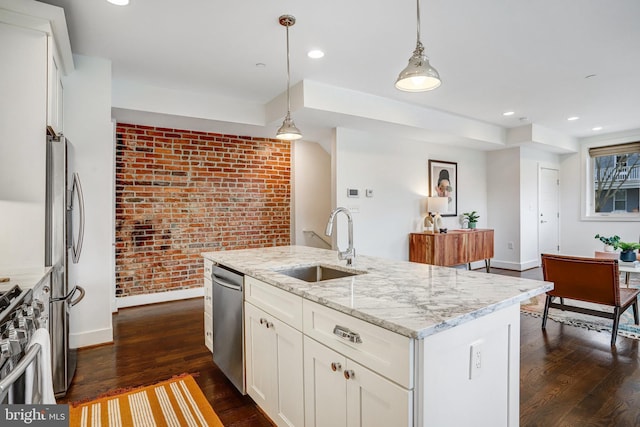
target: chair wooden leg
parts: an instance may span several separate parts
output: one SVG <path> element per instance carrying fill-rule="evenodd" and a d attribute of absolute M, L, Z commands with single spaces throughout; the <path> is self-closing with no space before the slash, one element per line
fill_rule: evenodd
<path fill-rule="evenodd" d="M 615 307 L 614 310 L 614 315 L 612 331 L 611 344 L 611 346 L 615 346 L 619 324 L 619 320 L 622 313 L 621 312 L 620 307 Z"/>
<path fill-rule="evenodd" d="M 542 329 L 546 329 L 546 324 L 549 308 L 549 304 L 551 301 L 553 297 L 552 297 L 548 295 L 546 297 L 545 305 L 543 313 L 542 324 Z"/>
<path fill-rule="evenodd" d="M 638 309 L 638 303 L 637 298 L 636 300 L 632 305 L 633 312 L 634 316 L 634 321 L 636 325 L 640 324 L 640 321 Z"/>

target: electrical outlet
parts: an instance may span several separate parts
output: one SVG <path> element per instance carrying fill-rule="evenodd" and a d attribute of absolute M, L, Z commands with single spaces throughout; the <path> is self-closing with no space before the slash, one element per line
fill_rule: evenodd
<path fill-rule="evenodd" d="M 470 354 L 469 379 L 472 380 L 480 376 L 482 371 L 483 358 L 482 341 L 477 341 L 472 343 L 470 347 Z"/>
<path fill-rule="evenodd" d="M 508 249 L 512 250 L 514 247 L 514 243 L 512 242 L 508 242 L 507 246 L 508 248 Z"/>

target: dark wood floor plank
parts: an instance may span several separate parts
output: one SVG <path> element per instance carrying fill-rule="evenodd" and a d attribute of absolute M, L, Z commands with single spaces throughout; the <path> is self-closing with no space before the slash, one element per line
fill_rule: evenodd
<path fill-rule="evenodd" d="M 640 341 L 619 336 L 616 347 L 609 346 L 610 334 L 561 324 L 553 321 L 548 322 L 546 331 L 541 331 L 541 318 L 523 314 L 521 318 L 520 423 L 521 427 L 532 426 L 580 426 L 640 426 Z M 90 398 L 114 389 L 152 384 L 183 372 L 194 373 L 200 386 L 226 427 L 272 426 L 249 397 L 240 395 L 213 362 L 211 354 L 204 345 L 202 320 L 203 306 L 202 298 L 189 300 L 123 309 L 113 316 L 114 344 L 79 350 L 77 372 L 68 394 L 62 402 Z M 543 277 L 539 268 L 520 273 L 506 270 L 492 269 L 492 273 L 535 279 Z"/>

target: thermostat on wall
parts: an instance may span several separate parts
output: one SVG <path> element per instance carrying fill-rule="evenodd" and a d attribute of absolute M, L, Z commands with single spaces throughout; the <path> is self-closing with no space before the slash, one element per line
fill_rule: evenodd
<path fill-rule="evenodd" d="M 350 197 L 355 198 L 359 197 L 359 191 L 358 189 L 354 189 L 348 188 L 347 191 L 347 197 Z"/>

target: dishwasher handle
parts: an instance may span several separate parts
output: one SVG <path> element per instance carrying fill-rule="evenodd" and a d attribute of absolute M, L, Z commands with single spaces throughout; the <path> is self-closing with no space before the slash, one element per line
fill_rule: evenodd
<path fill-rule="evenodd" d="M 238 291 L 242 291 L 242 284 L 233 283 L 229 281 L 225 280 L 219 276 L 213 275 L 213 281 L 214 283 L 227 288 Z"/>

